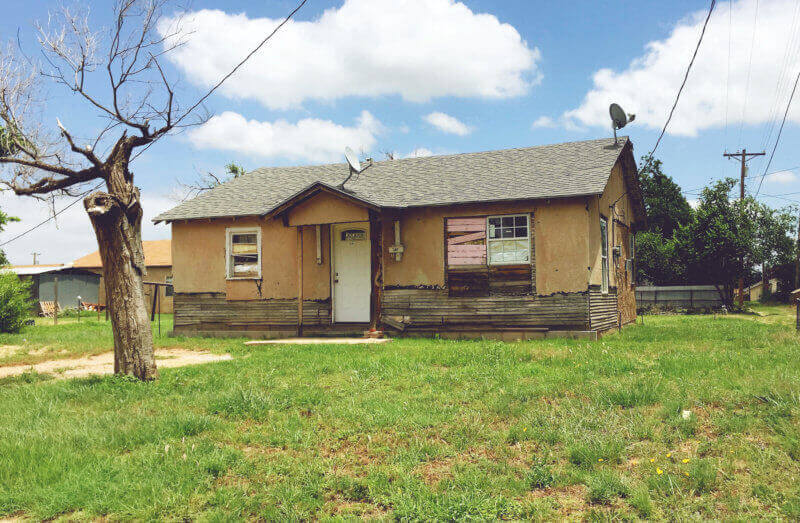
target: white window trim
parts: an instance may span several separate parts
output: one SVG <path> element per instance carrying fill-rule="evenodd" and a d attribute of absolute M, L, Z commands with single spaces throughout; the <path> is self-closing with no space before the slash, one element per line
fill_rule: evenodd
<path fill-rule="evenodd" d="M 262 278 L 262 263 L 261 228 L 253 227 L 255 228 L 226 228 L 226 280 L 257 280 Z M 233 234 L 256 234 L 257 238 L 258 264 L 258 276 L 254 277 L 236 277 L 232 276 L 233 272 L 231 265 L 232 241 Z"/>
<path fill-rule="evenodd" d="M 601 252 L 600 251 L 601 259 L 601 290 L 602 294 L 608 294 L 610 286 L 610 269 L 608 244 L 609 238 L 609 231 L 608 227 L 609 223 L 607 218 L 601 216 L 600 219 L 601 228 L 600 226 Z M 605 245 L 602 245 L 603 239 L 603 224 L 605 224 Z"/>
<path fill-rule="evenodd" d="M 486 260 L 487 266 L 510 265 L 518 265 L 531 264 L 530 225 L 530 215 L 522 213 L 520 214 L 514 214 L 492 215 L 486 217 Z M 507 238 L 500 238 L 490 239 L 489 219 L 494 218 L 502 218 L 506 217 L 526 217 L 526 223 L 527 235 L 523 238 L 511 238 L 514 240 L 527 240 L 528 244 L 528 261 L 526 262 L 513 261 L 505 262 L 491 262 L 490 257 L 490 251 L 489 246 L 490 242 L 510 240 Z"/>

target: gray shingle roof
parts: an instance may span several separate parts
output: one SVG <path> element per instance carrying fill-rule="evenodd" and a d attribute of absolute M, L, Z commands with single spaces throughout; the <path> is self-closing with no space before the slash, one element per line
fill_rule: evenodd
<path fill-rule="evenodd" d="M 603 192 L 613 167 L 629 138 L 621 136 L 617 146 L 611 138 L 495 151 L 391 160 L 376 162 L 349 181 L 345 187 L 356 197 L 380 207 L 398 208 L 480 202 L 551 198 L 599 194 Z M 223 184 L 155 217 L 155 222 L 201 218 L 264 215 L 316 181 L 336 187 L 348 176 L 347 163 L 309 166 L 261 168 Z"/>

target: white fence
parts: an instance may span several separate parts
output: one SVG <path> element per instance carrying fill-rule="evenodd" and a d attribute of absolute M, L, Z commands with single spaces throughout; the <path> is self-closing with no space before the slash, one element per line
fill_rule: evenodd
<path fill-rule="evenodd" d="M 644 307 L 651 306 L 708 309 L 718 308 L 722 306 L 723 302 L 715 286 L 711 285 L 697 285 L 693 286 L 640 286 L 636 288 L 637 307 Z"/>

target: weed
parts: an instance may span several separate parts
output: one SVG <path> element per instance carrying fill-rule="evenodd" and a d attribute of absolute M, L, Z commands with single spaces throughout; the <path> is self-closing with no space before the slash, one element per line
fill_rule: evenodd
<path fill-rule="evenodd" d="M 589 489 L 588 496 L 589 503 L 600 504 L 608 504 L 618 497 L 627 497 L 631 491 L 619 476 L 614 473 L 605 471 L 591 475 L 587 483 Z"/>

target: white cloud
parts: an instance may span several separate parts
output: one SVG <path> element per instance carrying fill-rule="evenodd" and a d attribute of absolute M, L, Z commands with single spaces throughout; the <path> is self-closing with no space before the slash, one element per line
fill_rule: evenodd
<path fill-rule="evenodd" d="M 354 126 L 348 127 L 340 125 L 328 120 L 309 118 L 293 123 L 283 120 L 268 122 L 249 120 L 236 112 L 225 112 L 212 118 L 201 126 L 189 132 L 189 139 L 195 147 L 233 151 L 266 158 L 283 158 L 300 161 L 321 162 L 342 160 L 345 146 L 349 146 L 356 150 L 368 150 L 376 143 L 376 135 L 383 131 L 383 125 L 368 111 L 362 111 Z"/>
<path fill-rule="evenodd" d="M 429 149 L 424 147 L 418 147 L 411 151 L 411 152 L 404 156 L 405 158 L 426 157 L 433 156 L 434 152 Z"/>
<path fill-rule="evenodd" d="M 724 127 L 727 117 L 728 125 L 759 124 L 770 121 L 778 109 L 782 118 L 792 83 L 800 65 L 800 57 L 788 52 L 793 16 L 797 17 L 800 6 L 795 0 L 775 0 L 758 4 L 757 0 L 742 0 L 733 4 L 732 18 L 729 3 L 718 3 L 710 21 L 700 50 L 668 130 L 673 135 L 695 136 L 704 129 Z M 608 105 L 615 101 L 628 111 L 637 115 L 636 124 L 659 130 L 663 125 L 674 100 L 695 46 L 707 11 L 701 9 L 676 25 L 666 39 L 648 42 L 644 54 L 633 60 L 626 70 L 600 69 L 593 74 L 593 86 L 579 107 L 564 113 L 565 119 L 587 126 L 609 127 Z M 794 104 L 789 120 L 800 123 L 800 104 Z M 775 86 L 782 70 L 784 80 L 779 90 Z M 728 84 L 729 36 L 731 45 L 730 60 L 730 80 Z M 757 18 L 755 37 L 752 29 Z"/>
<path fill-rule="evenodd" d="M 698 208 L 700 204 L 700 200 L 698 199 L 688 199 L 687 201 L 690 206 L 692 209 L 696 209 Z"/>
<path fill-rule="evenodd" d="M 0 248 L 4 251 L 12 264 L 32 264 L 32 252 L 40 253 L 39 263 L 67 263 L 98 249 L 95 233 L 81 201 L 68 209 L 53 220 L 16 240 Z M 0 195 L 0 209 L 9 215 L 19 217 L 22 221 L 8 224 L 0 235 L 0 243 L 8 240 L 48 218 L 51 214 L 51 210 L 46 204 L 29 197 L 15 196 L 11 191 L 2 191 Z M 144 214 L 142 225 L 142 235 L 144 240 L 170 239 L 170 227 L 163 224 L 155 226 L 151 220 L 158 214 L 175 206 L 175 202 L 161 195 L 144 192 L 141 197 Z M 58 199 L 55 208 L 59 210 L 72 203 L 73 199 Z"/>
<path fill-rule="evenodd" d="M 494 15 L 474 13 L 462 3 L 451 0 L 345 0 L 341 7 L 328 9 L 314 21 L 291 21 L 230 80 L 221 87 L 221 94 L 236 99 L 254 99 L 271 108 L 282 109 L 299 106 L 306 100 L 330 101 L 349 96 L 399 95 L 406 100 L 421 102 L 443 96 L 505 98 L 526 94 L 531 86 L 539 81 L 539 50 L 528 45 L 512 25 L 500 22 Z M 245 14 L 229 14 L 219 10 L 199 10 L 183 21 L 186 29 L 193 31 L 186 44 L 169 54 L 171 60 L 197 85 L 210 88 L 281 21 L 276 19 L 250 18 Z M 160 29 L 165 32 L 175 20 L 165 20 Z"/>
<path fill-rule="evenodd" d="M 532 125 L 532 128 L 554 128 L 560 126 L 553 118 L 546 116 L 541 116 L 535 120 Z"/>
<path fill-rule="evenodd" d="M 469 134 L 473 131 L 473 128 L 465 124 L 458 119 L 450 115 L 440 112 L 433 112 L 423 117 L 423 120 L 445 133 L 454 134 L 461 136 L 465 136 Z"/>
<path fill-rule="evenodd" d="M 787 184 L 792 183 L 798 180 L 798 178 L 794 171 L 790 170 L 786 170 L 782 171 L 771 173 L 765 178 L 768 183 L 782 184 Z"/>

